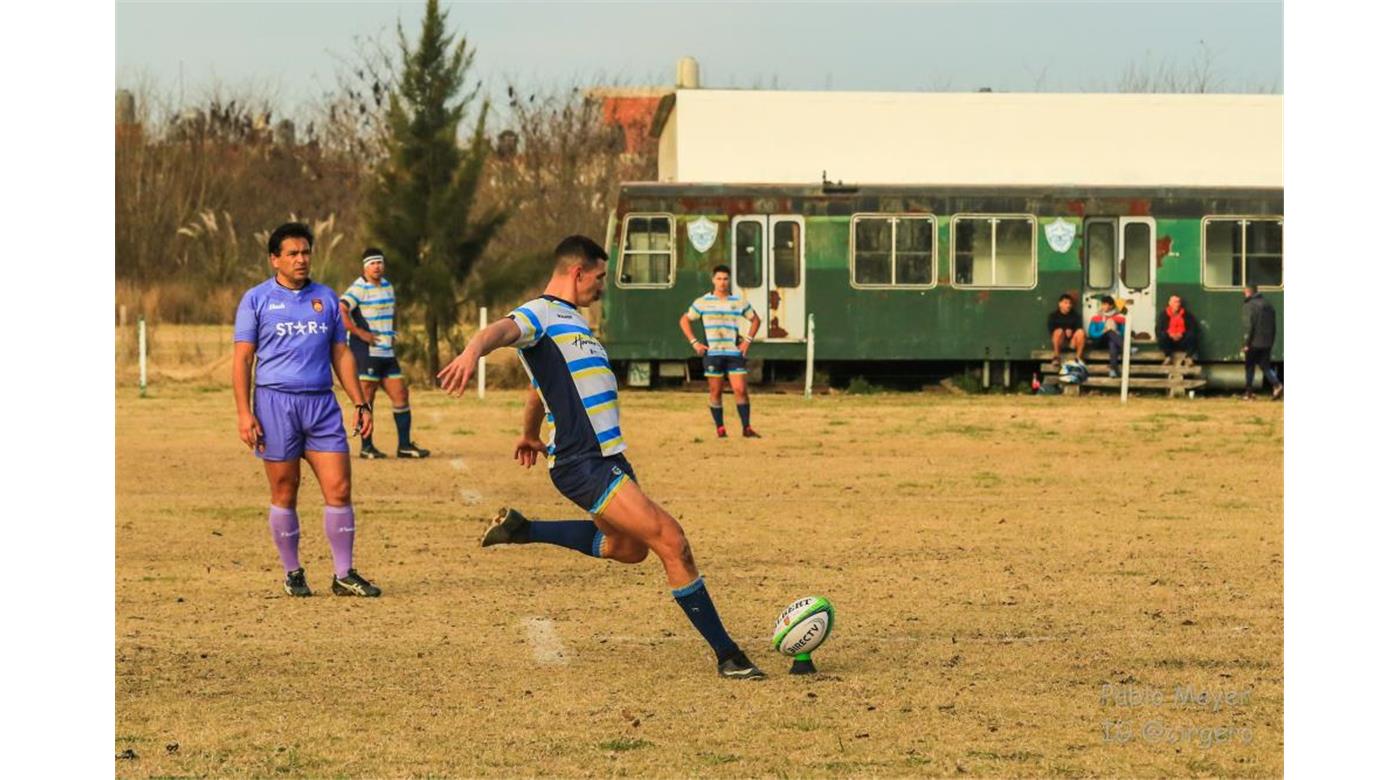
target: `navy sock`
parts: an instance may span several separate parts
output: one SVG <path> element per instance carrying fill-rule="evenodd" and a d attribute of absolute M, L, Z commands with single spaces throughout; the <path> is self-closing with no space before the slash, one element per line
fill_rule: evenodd
<path fill-rule="evenodd" d="M 750 425 L 750 406 L 747 402 L 743 404 L 738 404 L 737 407 L 743 428 L 748 428 Z"/>
<path fill-rule="evenodd" d="M 585 520 L 567 520 L 563 521 L 531 521 L 527 528 L 527 543 L 547 543 L 575 550 L 586 555 L 600 558 L 601 544 L 604 536 L 593 522 Z"/>
<path fill-rule="evenodd" d="M 400 450 L 406 448 L 411 444 L 410 432 L 411 424 L 411 408 L 406 406 L 401 409 L 395 408 L 393 414 L 394 420 L 397 430 Z"/>
<path fill-rule="evenodd" d="M 723 406 L 722 405 L 713 406 L 709 407 L 714 423 L 717 428 L 723 426 Z"/>
<path fill-rule="evenodd" d="M 698 577 L 694 582 L 679 589 L 673 590 L 672 594 L 694 626 L 710 645 L 718 658 L 722 659 L 737 650 L 737 645 L 726 632 L 705 586 L 703 577 Z"/>
<path fill-rule="evenodd" d="M 374 447 L 372 439 L 372 435 L 362 437 L 361 442 L 361 451 L 372 449 Z"/>

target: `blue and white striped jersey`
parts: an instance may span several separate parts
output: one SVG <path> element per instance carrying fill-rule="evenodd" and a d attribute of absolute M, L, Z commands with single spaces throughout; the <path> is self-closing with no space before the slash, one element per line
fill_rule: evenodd
<path fill-rule="evenodd" d="M 739 336 L 747 331 L 747 320 L 756 314 L 748 301 L 737 295 L 722 298 L 710 293 L 695 299 L 687 313 L 689 320 L 703 320 L 706 344 L 709 348 L 707 354 L 714 356 L 741 356 L 738 344 Z"/>
<path fill-rule="evenodd" d="M 517 307 L 508 316 L 520 328 L 520 338 L 513 344 L 545 407 L 547 421 L 552 427 L 547 442 L 550 467 L 591 455 L 612 456 L 627 449 L 621 433 L 616 379 L 603 346 L 593 335 L 584 317 L 572 304 L 553 296 L 543 296 Z"/>
<path fill-rule="evenodd" d="M 374 357 L 394 357 L 393 345 L 396 336 L 395 323 L 395 298 L 393 285 L 385 278 L 381 278 L 380 284 L 376 286 L 359 276 L 346 290 L 340 299 L 346 303 L 352 317 L 363 318 L 361 325 L 377 335 L 376 343 L 369 346 L 369 356 Z"/>

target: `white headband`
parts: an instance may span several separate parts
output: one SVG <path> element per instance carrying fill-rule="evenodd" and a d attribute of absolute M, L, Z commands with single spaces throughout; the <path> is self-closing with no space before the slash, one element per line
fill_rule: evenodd
<path fill-rule="evenodd" d="M 367 257 L 363 259 L 363 265 L 367 265 L 373 262 L 384 262 L 385 258 L 384 259 L 383 255 L 376 254 Z"/>

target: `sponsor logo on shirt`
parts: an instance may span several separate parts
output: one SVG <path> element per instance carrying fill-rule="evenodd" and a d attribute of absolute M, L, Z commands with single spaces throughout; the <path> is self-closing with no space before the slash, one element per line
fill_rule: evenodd
<path fill-rule="evenodd" d="M 275 332 L 276 336 L 309 335 L 329 333 L 329 326 L 325 323 L 309 320 L 305 322 L 280 322 L 275 324 Z"/>
<path fill-rule="evenodd" d="M 269 310 L 278 310 L 285 309 L 287 305 L 280 303 L 271 303 L 268 307 Z"/>

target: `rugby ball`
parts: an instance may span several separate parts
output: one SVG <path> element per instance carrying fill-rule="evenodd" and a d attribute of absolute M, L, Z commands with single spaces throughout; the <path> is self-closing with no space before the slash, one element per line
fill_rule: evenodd
<path fill-rule="evenodd" d="M 834 606 L 823 597 L 812 596 L 796 600 L 783 610 L 775 624 L 772 642 L 774 649 L 787 656 L 810 653 L 822 644 L 834 628 Z"/>

